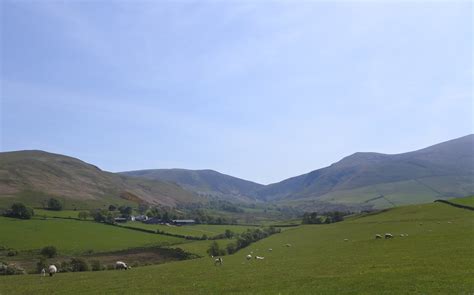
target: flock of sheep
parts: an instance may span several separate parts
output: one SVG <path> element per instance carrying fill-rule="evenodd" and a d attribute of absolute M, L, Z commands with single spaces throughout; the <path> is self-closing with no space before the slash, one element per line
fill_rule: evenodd
<path fill-rule="evenodd" d="M 266 257 L 255 255 L 254 257 L 253 254 L 254 254 L 253 251 L 250 251 L 250 254 L 246 255 L 245 257 L 247 261 L 251 260 L 253 258 L 256 260 L 264 260 L 265 258 Z M 223 258 L 221 257 L 214 258 L 215 257 L 213 256 L 211 257 L 215 259 L 214 260 L 214 265 L 222 265 L 223 263 Z M 268 252 L 272 252 L 273 250 L 274 249 L 270 248 L 269 247 Z M 284 246 L 288 247 L 291 247 L 291 244 L 287 244 Z M 257 250 L 258 252 L 258 249 Z"/>
<path fill-rule="evenodd" d="M 131 267 L 126 264 L 127 263 L 121 261 L 117 261 L 115 265 L 115 268 L 118 270 L 124 270 L 131 269 Z M 48 272 L 49 276 L 52 276 L 58 272 L 58 270 L 56 266 L 54 265 L 50 265 L 48 268 Z M 46 270 L 44 267 L 41 271 L 41 276 L 46 276 Z"/>

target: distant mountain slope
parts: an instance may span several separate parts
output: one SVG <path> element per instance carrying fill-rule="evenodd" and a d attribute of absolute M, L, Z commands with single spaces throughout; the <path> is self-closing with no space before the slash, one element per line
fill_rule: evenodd
<path fill-rule="evenodd" d="M 463 196 L 474 193 L 474 134 L 442 143 L 417 151 L 393 155 L 374 153 L 355 153 L 328 167 L 317 170 L 264 187 L 257 192 L 260 198 L 267 200 L 307 200 L 317 200 L 327 202 L 353 203 L 358 204 L 362 203 L 371 204 L 377 207 L 384 207 L 401 204 L 416 203 L 420 201 L 430 201 L 437 198 Z"/>
<path fill-rule="evenodd" d="M 201 198 L 183 189 L 175 184 L 159 181 L 150 181 L 143 179 L 138 179 L 103 171 L 92 165 L 71 157 L 39 151 L 0 152 L 0 198 L 11 197 L 30 191 L 45 195 L 56 196 L 68 199 L 85 201 L 92 200 L 99 201 L 105 198 L 112 200 L 117 199 L 125 199 L 136 202 L 145 202 L 173 206 L 179 203 L 198 202 Z"/>
<path fill-rule="evenodd" d="M 263 187 L 263 185 L 253 182 L 226 175 L 212 170 L 198 170 L 176 169 L 153 169 L 151 170 L 143 170 L 124 172 L 120 173 L 123 175 L 143 178 L 153 180 L 158 180 L 174 182 L 188 190 L 199 194 L 217 197 L 226 199 L 230 201 L 255 201 L 255 191 Z"/>

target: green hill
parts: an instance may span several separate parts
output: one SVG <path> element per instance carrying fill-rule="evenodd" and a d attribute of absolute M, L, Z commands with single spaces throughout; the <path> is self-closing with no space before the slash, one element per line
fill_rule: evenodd
<path fill-rule="evenodd" d="M 127 271 L 114 271 L 71 273 L 60 273 L 52 278 L 35 275 L 0 277 L 2 292 L 6 294 L 48 294 L 52 292 L 64 294 L 114 294 L 118 293 L 139 294 L 430 294 L 471 294 L 474 290 L 474 258 L 472 251 L 474 212 L 439 203 L 415 205 L 396 208 L 374 214 L 356 216 L 342 222 L 329 225 L 309 225 L 292 228 L 251 245 L 231 256 L 225 256 L 223 266 L 214 266 L 211 257 L 138 268 Z M 256 255 L 265 256 L 264 260 L 246 260 L 245 256 L 251 251 Z M 391 232 L 395 238 L 376 240 L 374 235 Z M 285 247 L 288 242 L 292 247 Z"/>
<path fill-rule="evenodd" d="M 255 200 L 255 191 L 263 187 L 263 185 L 224 174 L 211 170 L 198 170 L 176 169 L 153 169 L 151 170 L 143 170 L 124 172 L 120 173 L 124 175 L 143 178 L 153 180 L 157 180 L 173 182 L 190 191 L 203 195 L 224 199 L 231 201 L 236 201 L 247 202 Z"/>
<path fill-rule="evenodd" d="M 178 185 L 161 181 L 151 181 L 144 179 L 138 179 L 104 171 L 95 166 L 71 157 L 39 151 L 0 152 L 0 205 L 10 203 L 14 200 L 24 200 L 28 203 L 39 206 L 43 200 L 52 196 L 63 199 L 67 204 L 101 204 L 123 202 L 131 202 L 138 203 L 143 202 L 173 206 L 178 203 L 195 202 L 202 200 L 202 198 L 181 188 Z"/>
<path fill-rule="evenodd" d="M 474 135 L 469 135 L 464 137 L 438 144 L 427 148 L 412 152 L 392 155 L 375 153 L 355 153 L 328 167 L 313 171 L 307 174 L 291 178 L 275 184 L 268 185 L 257 192 L 261 199 L 276 201 L 282 201 L 289 204 L 309 205 L 314 201 L 352 206 L 363 206 L 380 208 L 406 204 L 429 202 L 436 199 L 466 196 L 474 193 Z"/>

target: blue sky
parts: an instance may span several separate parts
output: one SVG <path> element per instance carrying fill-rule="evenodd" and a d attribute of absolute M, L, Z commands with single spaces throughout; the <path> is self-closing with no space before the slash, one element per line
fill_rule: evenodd
<path fill-rule="evenodd" d="M 472 5 L 470 1 L 404 2 L 200 1 L 120 1 L 115 2 L 103 1 L 1 1 L 1 151 L 37 149 L 74 156 L 110 171 L 176 167 L 194 169 L 208 168 L 239 177 L 263 183 L 270 183 L 326 166 L 358 151 L 397 153 L 418 149 L 439 142 L 473 133 L 473 53 Z"/>

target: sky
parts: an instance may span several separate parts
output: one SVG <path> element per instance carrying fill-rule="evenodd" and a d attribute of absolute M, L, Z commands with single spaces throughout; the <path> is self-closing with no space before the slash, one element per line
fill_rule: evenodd
<path fill-rule="evenodd" d="M 385 2 L 255 1 L 15 1 L 2 0 L 1 4 L 0 151 L 35 149 L 73 156 L 112 172 L 158 168 L 210 169 L 265 184 L 275 182 L 327 166 L 355 152 L 402 153 L 473 133 L 473 5 L 471 1 L 389 1 Z"/>

